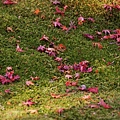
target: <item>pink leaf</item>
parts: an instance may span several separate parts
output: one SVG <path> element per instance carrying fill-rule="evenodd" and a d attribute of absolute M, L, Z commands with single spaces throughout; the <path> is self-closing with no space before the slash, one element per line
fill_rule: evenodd
<path fill-rule="evenodd" d="M 96 21 L 92 18 L 90 17 L 86 19 L 91 22 L 95 22 Z"/>
<path fill-rule="evenodd" d="M 55 14 L 59 14 L 63 16 L 64 16 L 64 11 L 61 11 L 58 7 L 58 6 L 55 8 L 56 10 Z"/>
<path fill-rule="evenodd" d="M 16 4 L 18 2 L 14 2 L 11 0 L 6 0 L 2 3 L 5 5 L 9 5 Z"/>
<path fill-rule="evenodd" d="M 75 78 L 78 79 L 80 78 L 80 74 L 79 73 L 75 73 Z"/>
<path fill-rule="evenodd" d="M 20 44 L 17 44 L 16 51 L 19 52 L 23 52 L 25 51 L 21 49 L 19 45 Z"/>
<path fill-rule="evenodd" d="M 94 36 L 89 34 L 83 34 L 83 36 L 92 40 L 94 40 Z"/>
<path fill-rule="evenodd" d="M 36 103 L 31 101 L 33 100 L 31 99 L 30 99 L 25 102 L 23 102 L 23 105 L 30 106 Z"/>
<path fill-rule="evenodd" d="M 95 104 L 91 104 L 89 105 L 88 106 L 88 107 L 93 108 L 99 108 L 100 106 Z"/>
<path fill-rule="evenodd" d="M 118 39 L 117 37 L 117 42 L 120 43 L 120 36 Z"/>
<path fill-rule="evenodd" d="M 63 113 L 64 109 L 65 108 L 59 108 L 61 109 L 57 109 L 56 112 L 60 114 Z"/>
<path fill-rule="evenodd" d="M 10 89 L 7 89 L 3 92 L 7 93 L 11 93 Z"/>
<path fill-rule="evenodd" d="M 33 85 L 35 84 L 31 81 L 26 81 L 26 85 L 28 86 Z"/>
<path fill-rule="evenodd" d="M 58 94 L 51 93 L 51 97 L 56 98 L 60 98 L 62 96 Z"/>
<path fill-rule="evenodd" d="M 60 18 L 56 18 L 55 22 L 54 20 L 53 23 L 54 27 L 59 27 L 63 24 L 60 23 Z"/>
<path fill-rule="evenodd" d="M 60 1 L 56 0 L 49 0 L 55 5 L 60 4 Z"/>
<path fill-rule="evenodd" d="M 58 57 L 57 58 L 56 56 L 55 61 L 60 62 L 62 61 L 62 58 Z"/>
<path fill-rule="evenodd" d="M 100 99 L 100 102 L 98 104 L 106 109 L 110 109 L 111 107 L 111 106 L 105 103 L 103 99 Z"/>
<path fill-rule="evenodd" d="M 42 40 L 49 41 L 49 37 L 48 37 L 45 35 L 44 35 L 39 39 Z"/>
<path fill-rule="evenodd" d="M 93 88 L 88 88 L 87 91 L 94 93 L 98 93 L 98 87 L 91 87 Z"/>
<path fill-rule="evenodd" d="M 72 75 L 67 74 L 66 76 L 65 74 L 65 78 L 70 79 L 72 79 Z"/>

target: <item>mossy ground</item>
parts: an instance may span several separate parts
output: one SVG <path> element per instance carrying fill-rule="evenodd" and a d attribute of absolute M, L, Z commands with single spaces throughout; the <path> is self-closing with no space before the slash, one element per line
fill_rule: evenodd
<path fill-rule="evenodd" d="M 6 67 L 12 66 L 16 74 L 20 75 L 20 80 L 15 82 L 11 84 L 4 85 L 0 84 L 0 119 L 5 120 L 57 120 L 93 120 L 114 120 L 118 120 L 120 116 L 120 54 L 119 47 L 115 44 L 108 44 L 111 42 L 108 40 L 101 41 L 96 38 L 93 42 L 99 42 L 103 45 L 103 49 L 99 49 L 92 46 L 92 41 L 88 39 L 83 37 L 83 33 L 95 34 L 95 31 L 101 31 L 104 29 L 110 29 L 112 30 L 120 28 L 120 13 L 115 14 L 111 17 L 107 14 L 103 8 L 103 5 L 110 3 L 113 1 L 87 0 L 62 0 L 63 4 L 68 6 L 64 17 L 61 17 L 61 21 L 64 25 L 68 26 L 70 21 L 75 21 L 75 24 L 77 24 L 77 18 L 81 15 L 85 17 L 92 17 L 95 19 L 95 23 L 86 23 L 80 26 L 78 26 L 76 30 L 71 30 L 68 34 L 60 29 L 56 28 L 52 25 L 52 21 L 61 15 L 54 14 L 55 10 L 55 5 L 52 5 L 49 0 L 19 0 L 18 4 L 5 6 L 0 2 L 0 68 L 0 74 L 3 75 L 5 74 Z M 91 93 L 77 92 L 69 96 L 67 96 L 57 99 L 51 97 L 50 93 L 64 94 L 66 89 L 65 84 L 66 78 L 57 69 L 58 63 L 53 60 L 53 58 L 44 53 L 41 53 L 36 50 L 39 45 L 48 44 L 44 41 L 40 41 L 40 39 L 44 34 L 50 38 L 50 40 L 56 44 L 62 43 L 66 46 L 66 50 L 64 52 L 60 52 L 58 56 L 63 58 L 64 62 L 67 64 L 71 64 L 78 63 L 84 60 L 88 60 L 93 68 L 93 73 L 82 73 L 80 78 L 78 82 L 81 85 L 85 85 L 88 87 L 98 86 L 99 90 L 99 94 L 91 94 L 92 100 L 81 100 L 81 96 L 82 97 Z M 98 103 L 100 98 L 104 99 L 113 108 L 109 109 L 105 109 L 101 107 L 99 109 L 93 108 L 89 108 L 86 106 L 90 103 Z M 30 76 L 39 76 L 40 80 L 34 82 L 34 86 L 26 86 L 25 82 L 28 80 L 31 80 Z M 31 98 L 36 103 L 30 107 L 22 105 L 22 102 Z M 16 41 L 20 40 L 20 47 L 26 51 L 22 53 L 16 52 Z M 65 108 L 64 112 L 61 114 L 56 113 L 56 110 L 60 108 Z M 28 113 L 28 110 L 36 110 L 39 112 L 36 114 L 32 114 Z M 5 29 L 10 26 L 15 32 L 9 32 Z M 54 75 L 59 78 L 54 82 L 50 82 Z M 34 12 L 37 8 L 40 9 L 40 13 L 36 16 Z M 12 93 L 8 94 L 4 93 L 5 89 L 10 89 Z M 106 66 L 107 62 L 114 62 L 112 65 Z M 96 75 L 95 70 L 99 71 Z"/>

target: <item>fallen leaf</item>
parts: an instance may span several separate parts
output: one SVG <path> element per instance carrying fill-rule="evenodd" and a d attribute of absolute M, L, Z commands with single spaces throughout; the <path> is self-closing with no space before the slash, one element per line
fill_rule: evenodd
<path fill-rule="evenodd" d="M 88 106 L 88 107 L 93 108 L 100 108 L 100 106 L 95 104 L 91 104 L 89 105 Z"/>
<path fill-rule="evenodd" d="M 19 45 L 20 44 L 17 44 L 16 51 L 19 52 L 23 52 L 25 51 L 21 49 Z"/>
<path fill-rule="evenodd" d="M 35 77 L 31 77 L 33 76 L 29 77 L 33 80 L 39 80 L 41 78 L 37 76 Z"/>
<path fill-rule="evenodd" d="M 3 92 L 7 93 L 11 93 L 11 90 L 9 89 L 7 89 Z"/>
<path fill-rule="evenodd" d="M 2 3 L 5 5 L 9 5 L 16 4 L 18 3 L 11 0 L 6 0 Z"/>
<path fill-rule="evenodd" d="M 60 108 L 55 111 L 60 114 L 64 112 L 65 109 L 64 108 Z"/>
<path fill-rule="evenodd" d="M 7 32 L 14 32 L 12 28 L 11 27 L 7 27 Z"/>
<path fill-rule="evenodd" d="M 55 5 L 60 4 L 60 1 L 58 0 L 50 0 L 52 4 L 53 3 Z"/>
<path fill-rule="evenodd" d="M 95 48 L 96 46 L 100 49 L 104 48 L 103 47 L 99 42 L 94 42 L 92 43 Z"/>
<path fill-rule="evenodd" d="M 26 85 L 28 86 L 33 85 L 35 84 L 31 81 L 26 81 Z"/>
<path fill-rule="evenodd" d="M 94 36 L 89 34 L 83 34 L 83 36 L 92 40 L 94 40 Z"/>
<path fill-rule="evenodd" d="M 44 35 L 39 39 L 45 41 L 43 40 L 48 41 L 49 41 L 49 37 L 48 37 L 45 35 Z"/>
<path fill-rule="evenodd" d="M 85 100 L 90 100 L 91 99 L 91 95 L 89 94 L 90 95 L 85 95 L 80 99 Z"/>
<path fill-rule="evenodd" d="M 34 14 L 38 15 L 40 12 L 39 8 L 38 10 L 37 8 L 34 12 Z"/>
<path fill-rule="evenodd" d="M 74 78 L 73 77 L 72 75 L 67 74 L 66 76 L 65 74 L 65 78 L 70 79 Z"/>
<path fill-rule="evenodd" d="M 60 98 L 62 96 L 58 94 L 51 93 L 51 97 L 56 98 Z"/>
<path fill-rule="evenodd" d="M 33 100 L 31 99 L 28 100 L 24 102 L 23 101 L 23 105 L 30 106 L 36 103 L 31 101 Z"/>
<path fill-rule="evenodd" d="M 98 93 L 98 87 L 90 87 L 92 88 L 88 88 L 87 91 L 94 93 Z"/>
<path fill-rule="evenodd" d="M 111 107 L 111 106 L 105 103 L 103 99 L 100 99 L 99 103 L 97 104 L 105 108 L 106 109 L 110 109 Z"/>
<path fill-rule="evenodd" d="M 59 14 L 63 16 L 64 16 L 65 11 L 61 11 L 58 6 L 55 7 L 56 11 L 55 14 Z"/>

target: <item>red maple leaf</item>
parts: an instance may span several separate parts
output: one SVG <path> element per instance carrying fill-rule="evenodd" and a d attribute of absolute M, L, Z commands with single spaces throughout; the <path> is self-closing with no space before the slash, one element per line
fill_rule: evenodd
<path fill-rule="evenodd" d="M 18 3 L 11 0 L 6 0 L 2 3 L 5 5 L 10 5 Z"/>
<path fill-rule="evenodd" d="M 94 93 L 98 93 L 98 87 L 90 87 L 92 88 L 88 88 L 87 91 Z"/>
<path fill-rule="evenodd" d="M 36 103 L 31 101 L 33 100 L 31 99 L 28 100 L 24 102 L 23 101 L 23 105 L 30 106 Z"/>
<path fill-rule="evenodd" d="M 103 99 L 100 99 L 99 103 L 98 104 L 106 109 L 110 109 L 111 107 L 111 106 L 105 103 Z"/>

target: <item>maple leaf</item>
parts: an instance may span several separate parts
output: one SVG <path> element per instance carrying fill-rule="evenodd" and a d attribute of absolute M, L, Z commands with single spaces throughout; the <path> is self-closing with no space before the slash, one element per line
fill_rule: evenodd
<path fill-rule="evenodd" d="M 37 8 L 34 12 L 34 14 L 38 15 L 40 12 L 39 8 L 38 10 Z"/>
<path fill-rule="evenodd" d="M 9 89 L 7 89 L 3 92 L 7 93 L 11 93 L 11 90 Z"/>
<path fill-rule="evenodd" d="M 0 81 L 3 85 L 7 83 L 11 83 L 12 82 L 9 78 L 8 80 L 5 76 L 0 75 Z"/>
<path fill-rule="evenodd" d="M 48 37 L 45 35 L 44 35 L 39 39 L 45 41 L 43 40 L 48 41 L 49 41 L 49 37 Z"/>
<path fill-rule="evenodd" d="M 59 45 L 55 46 L 55 49 L 60 50 L 58 51 L 64 52 L 66 50 L 66 46 L 62 44 L 57 44 Z"/>
<path fill-rule="evenodd" d="M 41 52 L 45 52 L 46 49 L 45 46 L 40 45 L 37 49 L 37 51 Z"/>
<path fill-rule="evenodd" d="M 106 35 L 110 35 L 110 30 L 105 29 L 107 30 L 102 30 L 102 32 Z"/>
<path fill-rule="evenodd" d="M 94 36 L 89 34 L 83 34 L 83 36 L 92 40 L 94 40 Z"/>
<path fill-rule="evenodd" d="M 80 85 L 82 86 L 78 87 L 78 91 L 79 90 L 83 91 L 86 90 L 87 86 L 86 88 L 86 85 Z"/>
<path fill-rule="evenodd" d="M 100 106 L 95 104 L 91 104 L 89 105 L 88 106 L 88 107 L 93 108 L 99 108 Z"/>
<path fill-rule="evenodd" d="M 65 78 L 70 79 L 72 79 L 72 75 L 67 74 L 66 76 L 65 74 Z"/>
<path fill-rule="evenodd" d="M 26 85 L 28 86 L 33 85 L 35 84 L 31 81 L 26 81 Z"/>
<path fill-rule="evenodd" d="M 80 74 L 79 73 L 75 73 L 75 77 L 73 78 L 79 79 L 80 78 Z"/>
<path fill-rule="evenodd" d="M 67 34 L 71 29 L 76 29 L 78 27 L 75 26 L 75 22 L 74 21 L 70 21 L 68 29 L 66 31 Z"/>
<path fill-rule="evenodd" d="M 56 56 L 55 61 L 60 62 L 62 61 L 62 58 L 58 57 L 57 58 Z"/>
<path fill-rule="evenodd" d="M 92 88 L 88 88 L 87 91 L 94 93 L 98 93 L 98 87 L 90 87 Z"/>
<path fill-rule="evenodd" d="M 64 16 L 64 11 L 61 11 L 58 7 L 58 6 L 55 7 L 56 11 L 55 14 L 60 14 L 60 15 Z"/>
<path fill-rule="evenodd" d="M 56 98 L 60 98 L 62 96 L 58 94 L 51 93 L 51 97 Z"/>
<path fill-rule="evenodd" d="M 82 25 L 85 21 L 84 17 L 80 16 L 78 19 L 78 25 Z"/>
<path fill-rule="evenodd" d="M 104 7 L 104 9 L 108 11 L 108 10 L 111 11 L 113 7 L 114 6 L 110 5 L 105 4 Z"/>
<path fill-rule="evenodd" d="M 90 94 L 88 95 L 84 95 L 82 98 L 82 100 L 90 100 L 91 99 L 91 95 Z"/>
<path fill-rule="evenodd" d="M 60 22 L 60 18 L 56 18 L 55 22 L 54 20 L 53 23 L 54 27 L 61 27 L 62 24 Z"/>
<path fill-rule="evenodd" d="M 90 17 L 86 19 L 91 22 L 95 22 L 96 21 L 92 18 Z"/>
<path fill-rule="evenodd" d="M 25 51 L 21 49 L 19 45 L 20 44 L 17 44 L 16 51 L 19 52 L 23 52 Z"/>
<path fill-rule="evenodd" d="M 96 42 L 92 43 L 95 48 L 96 46 L 100 49 L 104 48 L 103 47 L 99 42 Z"/>
<path fill-rule="evenodd" d="M 64 112 L 65 109 L 64 108 L 60 108 L 55 111 L 60 114 Z"/>
<path fill-rule="evenodd" d="M 37 76 L 35 77 L 31 77 L 33 76 L 29 77 L 33 80 L 39 80 L 41 78 Z"/>
<path fill-rule="evenodd" d="M 18 3 L 11 0 L 6 0 L 2 3 L 5 5 L 10 5 Z"/>
<path fill-rule="evenodd" d="M 62 25 L 61 28 L 63 31 L 67 31 L 69 29 L 64 25 Z"/>
<path fill-rule="evenodd" d="M 12 28 L 11 27 L 7 27 L 7 32 L 14 32 Z"/>
<path fill-rule="evenodd" d="M 111 107 L 111 106 L 105 103 L 103 99 L 100 99 L 99 103 L 98 104 L 106 109 L 110 109 Z"/>
<path fill-rule="evenodd" d="M 58 0 L 50 0 L 52 4 L 53 3 L 55 5 L 60 4 L 60 1 Z"/>
<path fill-rule="evenodd" d="M 33 100 L 31 99 L 28 100 L 24 102 L 23 101 L 23 105 L 30 106 L 36 103 L 31 101 Z"/>
<path fill-rule="evenodd" d="M 120 36 L 118 39 L 117 37 L 117 42 L 120 43 Z"/>

